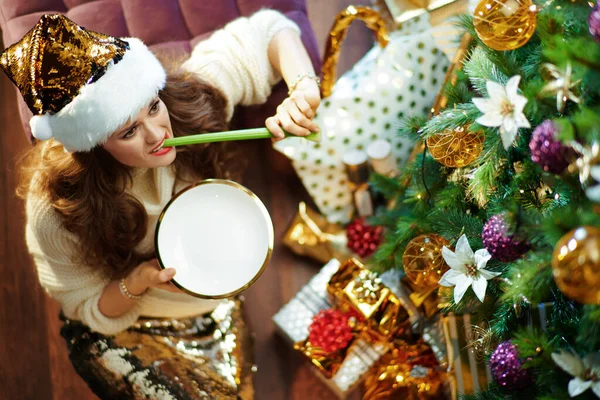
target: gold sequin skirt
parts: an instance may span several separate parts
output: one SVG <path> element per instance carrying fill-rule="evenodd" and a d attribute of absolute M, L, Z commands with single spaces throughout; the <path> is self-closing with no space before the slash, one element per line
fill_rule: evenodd
<path fill-rule="evenodd" d="M 92 331 L 80 322 L 61 317 L 64 322 L 61 333 L 67 342 L 70 360 L 78 373 L 98 397 L 111 400 L 128 399 L 182 400 L 193 399 L 253 399 L 252 372 L 252 345 L 243 319 L 241 302 L 237 300 L 224 300 L 210 314 L 180 319 L 158 319 L 140 318 L 136 324 L 125 331 L 113 336 L 108 336 Z"/>

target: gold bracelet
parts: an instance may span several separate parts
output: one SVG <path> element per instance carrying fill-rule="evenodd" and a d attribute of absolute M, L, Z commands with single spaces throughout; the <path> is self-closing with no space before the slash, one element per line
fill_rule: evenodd
<path fill-rule="evenodd" d="M 137 300 L 141 299 L 144 294 L 149 290 L 147 288 L 143 293 L 139 295 L 135 295 L 130 292 L 127 287 L 125 280 L 123 277 L 120 281 L 119 285 L 121 293 L 126 297 L 132 300 Z"/>
<path fill-rule="evenodd" d="M 318 86 L 320 86 L 321 82 L 319 77 L 312 73 L 303 73 L 298 75 L 294 81 L 289 85 L 288 96 L 293 92 L 298 84 L 302 79 L 307 78 L 315 80 Z"/>

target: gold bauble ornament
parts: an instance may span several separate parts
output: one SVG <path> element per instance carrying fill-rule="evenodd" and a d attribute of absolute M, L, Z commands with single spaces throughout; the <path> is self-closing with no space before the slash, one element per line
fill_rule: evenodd
<path fill-rule="evenodd" d="M 536 19 L 537 7 L 532 4 L 531 0 L 482 0 L 475 9 L 473 22 L 475 30 L 480 39 L 489 47 L 497 51 L 514 50 L 526 44 L 534 34 L 536 26 Z"/>
<path fill-rule="evenodd" d="M 463 126 L 452 129 L 449 129 L 427 139 L 427 145 L 433 158 L 440 163 L 448 167 L 457 168 L 468 166 L 477 159 L 483 148 L 484 138 L 484 134 L 480 132 L 468 132 L 468 126 Z"/>
<path fill-rule="evenodd" d="M 563 236 L 557 243 L 552 256 L 552 266 L 554 278 L 560 290 L 568 297 L 582 304 L 593 304 L 600 305 L 600 228 L 587 226 L 574 229 Z"/>
<path fill-rule="evenodd" d="M 408 243 L 403 255 L 402 261 L 407 278 L 420 289 L 433 289 L 439 286 L 438 283 L 444 273 L 449 269 L 442 256 L 442 250 L 443 246 L 449 246 L 449 241 L 442 237 L 436 234 L 425 234 L 414 238 Z"/>

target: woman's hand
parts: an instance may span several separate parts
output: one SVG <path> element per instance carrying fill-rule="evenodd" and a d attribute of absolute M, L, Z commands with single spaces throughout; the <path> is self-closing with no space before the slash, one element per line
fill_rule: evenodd
<path fill-rule="evenodd" d="M 135 295 L 140 295 L 150 288 L 157 288 L 176 293 L 184 293 L 169 281 L 175 276 L 176 270 L 173 268 L 161 269 L 156 258 L 155 258 L 138 265 L 126 278 L 125 282 L 129 291 Z"/>
<path fill-rule="evenodd" d="M 267 128 L 274 136 L 274 142 L 284 138 L 284 130 L 289 133 L 298 136 L 306 136 L 313 132 L 319 132 L 319 127 L 313 120 L 321 100 L 319 86 L 315 80 L 308 78 L 303 78 L 297 84 L 290 96 L 283 101 L 278 107 L 275 115 L 266 119 L 265 124 Z"/>

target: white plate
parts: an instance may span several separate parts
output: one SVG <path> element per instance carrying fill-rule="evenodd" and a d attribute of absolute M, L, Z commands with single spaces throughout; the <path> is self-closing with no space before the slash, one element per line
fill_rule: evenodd
<path fill-rule="evenodd" d="M 197 297 L 215 299 L 233 296 L 248 288 L 258 279 L 268 264 L 272 253 L 274 238 L 272 221 L 265 206 L 255 194 L 240 184 L 227 180 L 209 179 L 184 189 L 171 200 L 164 209 L 157 224 L 155 236 L 155 244 L 158 261 L 162 268 L 175 268 L 177 272 L 172 282 L 181 289 Z"/>

